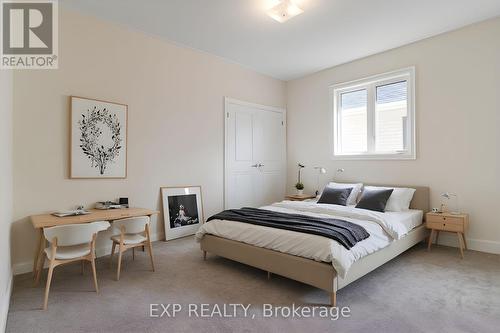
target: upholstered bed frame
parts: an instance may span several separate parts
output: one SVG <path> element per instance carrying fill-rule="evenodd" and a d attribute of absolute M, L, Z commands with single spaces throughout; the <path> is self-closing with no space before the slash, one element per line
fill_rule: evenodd
<path fill-rule="evenodd" d="M 354 263 L 349 270 L 345 278 L 338 277 L 336 272 L 331 263 L 320 262 L 259 247 L 207 234 L 202 239 L 200 244 L 205 260 L 208 252 L 276 274 L 314 286 L 330 293 L 330 306 L 336 306 L 336 292 L 361 277 L 394 258 L 423 240 L 428 236 L 428 232 L 423 224 L 413 230 L 401 239 L 393 242 L 385 248 L 367 256 Z M 408 187 L 417 189 L 409 208 L 421 210 L 425 213 L 429 211 L 429 187 L 397 185 L 397 187 Z M 373 185 L 377 186 L 390 186 L 395 187 L 394 185 Z"/>

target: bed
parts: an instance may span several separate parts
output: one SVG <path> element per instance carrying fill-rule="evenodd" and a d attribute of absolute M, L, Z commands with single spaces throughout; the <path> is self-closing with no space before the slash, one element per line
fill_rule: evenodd
<path fill-rule="evenodd" d="M 423 223 L 425 213 L 429 211 L 429 188 L 420 186 L 405 186 L 399 185 L 396 187 L 407 187 L 416 189 L 410 205 L 410 211 L 392 214 L 372 212 L 351 207 L 332 205 L 317 205 L 313 202 L 299 202 L 285 201 L 262 208 L 282 212 L 296 212 L 320 216 L 340 216 L 344 219 L 364 226 L 370 234 L 370 237 L 358 243 L 348 251 L 334 241 L 317 235 L 309 235 L 287 230 L 281 230 L 231 221 L 212 221 L 203 225 L 196 235 L 205 259 L 208 252 L 236 261 L 322 289 L 330 293 L 330 306 L 336 306 L 336 295 L 337 291 L 382 265 L 425 239 L 429 235 Z M 371 185 L 375 186 L 392 186 L 388 185 Z"/>

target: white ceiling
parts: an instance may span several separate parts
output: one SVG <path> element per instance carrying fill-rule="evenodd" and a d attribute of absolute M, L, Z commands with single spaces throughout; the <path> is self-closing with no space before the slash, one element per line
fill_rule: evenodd
<path fill-rule="evenodd" d="M 277 0 L 77 0 L 61 0 L 62 5 L 108 20 L 115 21 L 145 32 L 160 36 L 172 42 L 208 52 L 268 75 L 284 80 L 294 79 L 317 71 L 383 51 L 480 21 L 500 15 L 500 0 L 295 0 L 306 12 L 284 23 L 278 23 L 265 14 L 265 8 Z"/>

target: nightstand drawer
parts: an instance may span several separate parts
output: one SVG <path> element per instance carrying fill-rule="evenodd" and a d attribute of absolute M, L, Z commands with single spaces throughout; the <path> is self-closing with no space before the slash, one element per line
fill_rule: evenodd
<path fill-rule="evenodd" d="M 464 219 L 460 217 L 445 216 L 433 215 L 428 215 L 427 218 L 427 222 L 438 223 L 452 224 L 456 224 L 463 225 L 464 221 Z"/>
<path fill-rule="evenodd" d="M 462 221 L 460 219 L 460 223 L 454 222 L 449 223 L 448 218 L 445 219 L 447 220 L 437 221 L 427 221 L 427 228 L 432 229 L 445 231 L 458 232 L 464 232 L 464 229 Z"/>

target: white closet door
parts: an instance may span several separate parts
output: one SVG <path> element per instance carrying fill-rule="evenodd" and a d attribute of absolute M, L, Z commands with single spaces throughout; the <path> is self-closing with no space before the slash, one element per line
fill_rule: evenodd
<path fill-rule="evenodd" d="M 226 145 L 225 150 L 226 162 L 225 177 L 226 181 L 225 204 L 225 208 L 239 208 L 243 206 L 255 206 L 256 203 L 254 189 L 257 176 L 257 169 L 254 165 L 253 139 L 253 110 L 245 106 L 234 104 L 230 104 L 226 109 Z"/>
<path fill-rule="evenodd" d="M 285 192 L 286 171 L 285 166 L 286 143 L 285 126 L 285 114 L 284 110 L 271 107 L 262 106 L 226 98 L 225 123 L 225 208 L 240 208 L 246 206 L 257 207 L 282 200 Z"/>
<path fill-rule="evenodd" d="M 254 115 L 254 160 L 259 165 L 257 181 L 256 182 L 258 194 L 256 197 L 256 206 L 262 206 L 274 202 L 283 200 L 285 191 L 285 135 L 283 113 L 281 112 L 265 111 L 259 110 Z"/>

